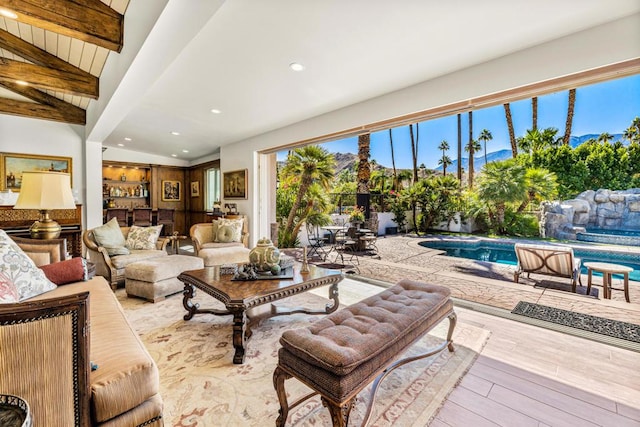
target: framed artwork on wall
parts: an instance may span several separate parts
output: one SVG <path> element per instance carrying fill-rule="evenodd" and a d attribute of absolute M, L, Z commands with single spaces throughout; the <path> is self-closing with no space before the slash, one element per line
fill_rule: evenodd
<path fill-rule="evenodd" d="M 192 181 L 191 184 L 191 197 L 198 197 L 200 196 L 199 181 Z"/>
<path fill-rule="evenodd" d="M 1 161 L 0 171 L 2 174 L 2 182 L 0 185 L 1 190 L 9 189 L 14 192 L 20 192 L 23 171 L 53 171 L 69 173 L 71 181 L 73 184 L 72 167 L 72 157 L 47 156 L 26 154 L 4 153 L 0 153 Z"/>
<path fill-rule="evenodd" d="M 243 170 L 238 170 L 223 173 L 223 199 L 248 199 L 247 188 L 247 169 Z"/>
<path fill-rule="evenodd" d="M 161 184 L 162 184 L 162 201 L 181 201 L 181 185 L 180 181 L 167 180 L 163 180 Z"/>

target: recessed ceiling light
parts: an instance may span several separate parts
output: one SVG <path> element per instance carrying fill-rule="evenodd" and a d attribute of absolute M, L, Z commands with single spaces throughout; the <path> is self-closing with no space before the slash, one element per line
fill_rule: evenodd
<path fill-rule="evenodd" d="M 290 64 L 289 65 L 290 69 L 294 71 L 303 71 L 305 68 L 305 66 L 299 63 L 295 62 L 294 62 Z"/>
<path fill-rule="evenodd" d="M 221 112 L 221 110 L 217 109 L 211 109 L 211 111 L 210 109 L 211 113 L 216 114 L 220 114 Z"/>
<path fill-rule="evenodd" d="M 185 153 L 189 153 L 189 150 L 183 149 L 182 152 Z"/>
<path fill-rule="evenodd" d="M 177 157 L 177 154 L 171 154 L 172 157 Z"/>
<path fill-rule="evenodd" d="M 21 80 L 16 80 L 15 83 L 22 86 L 26 86 L 29 84 L 25 81 Z"/>
<path fill-rule="evenodd" d="M 180 135 L 180 133 L 176 131 L 172 131 L 171 134 L 176 136 Z"/>
<path fill-rule="evenodd" d="M 124 147 L 124 144 L 120 143 L 116 144 L 121 147 Z"/>
<path fill-rule="evenodd" d="M 12 19 L 17 19 L 18 17 L 18 15 L 14 12 L 10 10 L 4 9 L 0 9 L 0 15 Z"/>
<path fill-rule="evenodd" d="M 125 137 L 124 140 L 127 141 L 132 141 L 132 138 L 128 137 Z"/>

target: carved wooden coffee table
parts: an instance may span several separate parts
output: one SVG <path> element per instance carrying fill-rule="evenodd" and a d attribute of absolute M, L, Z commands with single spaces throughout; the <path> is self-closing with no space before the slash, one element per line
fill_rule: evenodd
<path fill-rule="evenodd" d="M 245 342 L 251 335 L 250 320 L 254 318 L 253 311 L 256 307 L 330 284 L 329 293 L 330 301 L 325 305 L 324 310 L 315 311 L 297 307 L 289 309 L 272 305 L 268 317 L 279 315 L 296 313 L 319 314 L 328 314 L 336 311 L 339 305 L 338 283 L 344 278 L 339 271 L 310 266 L 308 273 L 300 273 L 300 265 L 295 265 L 292 279 L 277 279 L 246 281 L 232 281 L 232 275 L 220 275 L 215 273 L 212 267 L 184 272 L 177 277 L 185 284 L 183 301 L 183 305 L 187 312 L 183 319 L 190 320 L 195 314 L 206 313 L 217 315 L 233 315 L 233 343 L 235 350 L 233 364 L 243 364 L 245 356 Z M 212 309 L 200 309 L 198 303 L 194 304 L 190 301 L 195 295 L 195 288 L 200 289 L 220 301 L 225 305 L 226 310 Z M 251 315 L 247 312 L 252 309 Z"/>

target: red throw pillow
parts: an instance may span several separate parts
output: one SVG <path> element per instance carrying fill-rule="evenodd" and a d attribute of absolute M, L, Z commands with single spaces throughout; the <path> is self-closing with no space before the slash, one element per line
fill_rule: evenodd
<path fill-rule="evenodd" d="M 79 281 L 83 281 L 87 280 L 87 273 L 86 260 L 80 257 L 76 257 L 68 260 L 58 262 L 46 265 L 40 267 L 43 271 L 45 275 L 49 280 L 57 285 L 61 285 Z"/>

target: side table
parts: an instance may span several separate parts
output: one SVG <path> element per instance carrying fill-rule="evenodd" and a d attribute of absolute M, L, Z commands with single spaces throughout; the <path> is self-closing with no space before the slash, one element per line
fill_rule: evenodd
<path fill-rule="evenodd" d="M 179 240 L 183 240 L 187 239 L 187 236 L 181 235 L 178 234 L 180 233 L 176 231 L 171 234 L 171 235 L 165 237 L 169 240 L 173 250 L 174 254 L 179 254 Z"/>
<path fill-rule="evenodd" d="M 587 295 L 590 295 L 590 293 L 592 282 L 592 275 L 593 271 L 601 272 L 603 276 L 603 297 L 606 299 L 611 299 L 611 290 L 616 289 L 612 287 L 612 274 L 622 274 L 623 276 L 625 298 L 626 302 L 630 302 L 629 293 L 629 273 L 633 271 L 633 268 L 617 264 L 598 262 L 587 262 L 583 264 L 588 270 L 588 278 Z"/>

